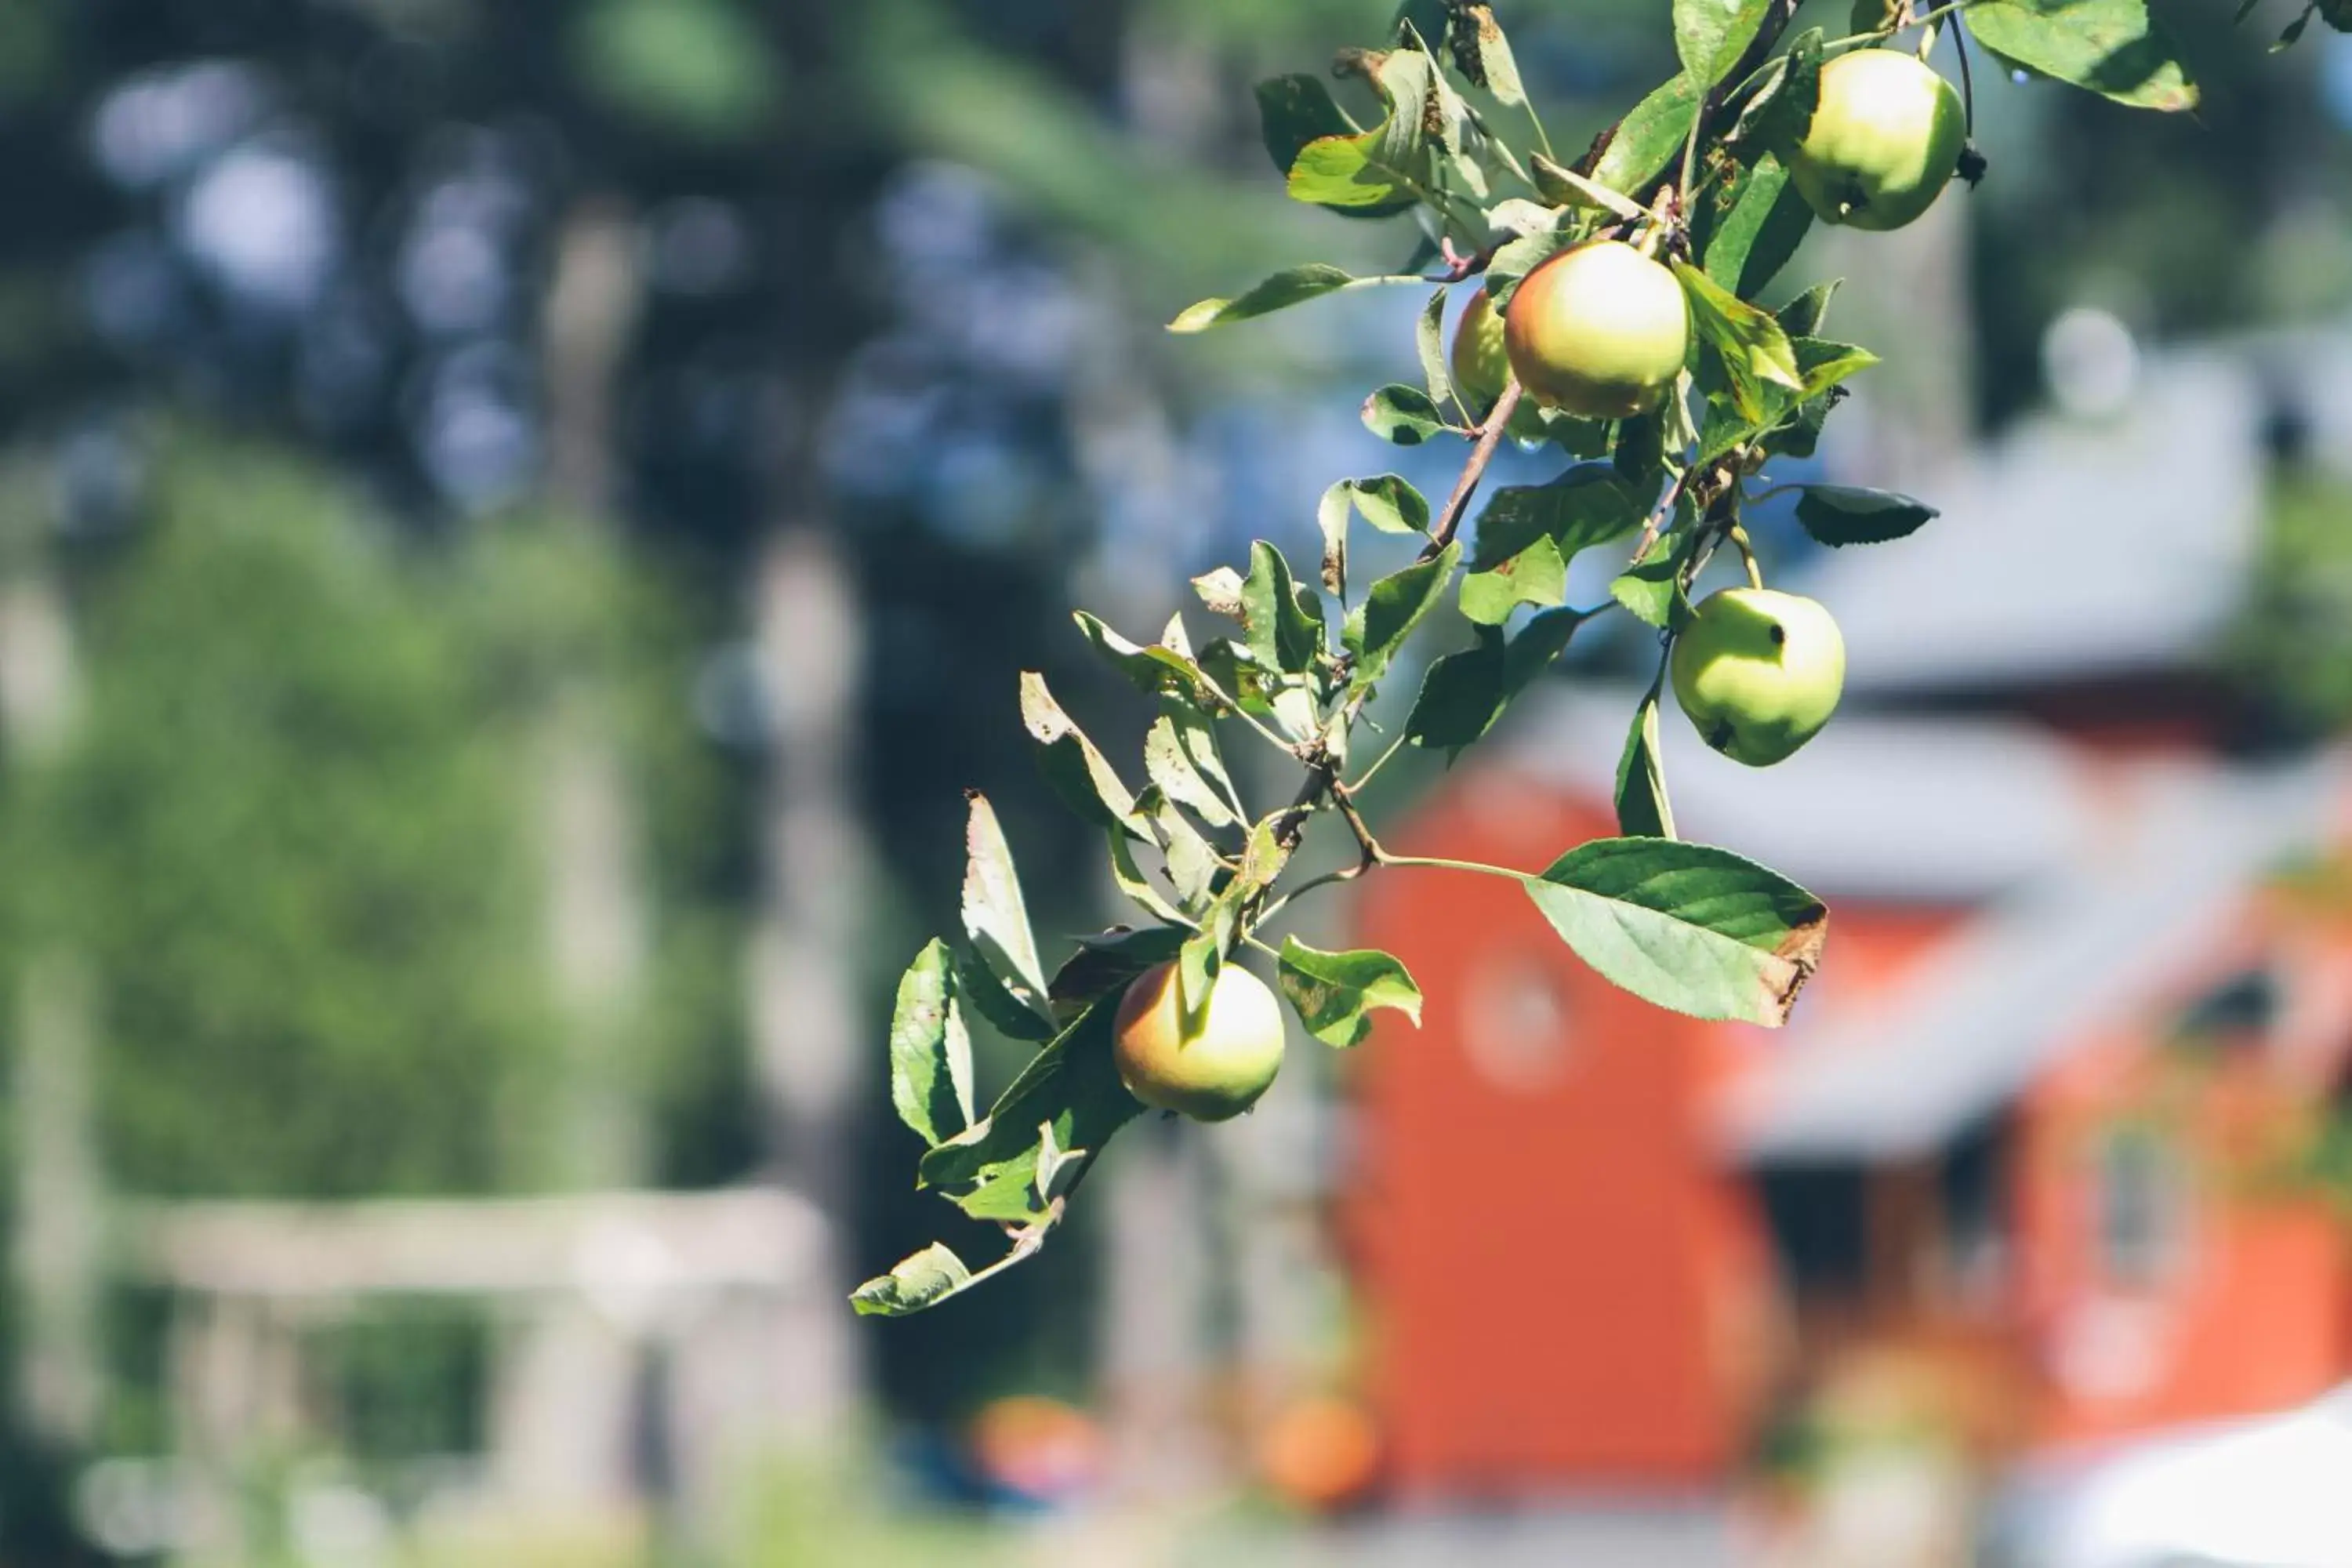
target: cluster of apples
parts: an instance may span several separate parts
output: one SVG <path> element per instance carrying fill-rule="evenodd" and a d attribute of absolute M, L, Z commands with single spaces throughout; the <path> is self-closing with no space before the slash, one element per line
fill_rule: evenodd
<path fill-rule="evenodd" d="M 1527 275 L 1501 315 L 1480 289 L 1458 321 L 1449 360 L 1465 401 L 1483 416 L 1513 375 L 1537 403 L 1586 419 L 1624 419 L 1653 411 L 1678 379 L 1689 358 L 1691 326 L 1683 287 L 1671 271 L 1632 244 L 1605 238 L 1564 250 Z M 1791 182 L 1822 220 L 1877 232 L 1899 228 L 1923 215 L 1955 174 L 1966 137 L 1963 105 L 1949 83 L 1911 55 L 1866 47 L 1833 58 L 1821 69 L 1819 102 L 1809 131 L 1789 159 Z M 1708 746 L 1747 765 L 1767 766 L 1790 756 L 1829 721 L 1842 692 L 1845 659 L 1842 636 L 1828 610 L 1812 599 L 1755 586 L 1711 594 L 1674 643 L 1670 678 L 1681 708 Z M 1145 972 L 1125 992 L 1115 1022 L 1115 1062 L 1125 1087 L 1145 1105 L 1214 1122 L 1246 1111 L 1271 1085 L 1282 1062 L 1284 1028 L 1275 993 L 1237 964 L 1221 968 L 1198 1031 L 1184 1029 L 1173 963 Z"/>
<path fill-rule="evenodd" d="M 1690 350 L 1690 321 L 1683 288 L 1669 269 L 1622 239 L 1591 241 L 1560 253 L 1528 274 L 1499 317 L 1482 292 L 1462 314 L 1450 356 L 1455 379 L 1475 408 L 1500 395 L 1507 369 L 1538 403 L 1580 417 L 1620 420 L 1653 410 L 1681 374 Z M 1950 84 L 1915 57 L 1882 48 L 1864 48 L 1838 57 L 1821 69 L 1818 105 L 1809 131 L 1789 159 L 1791 180 L 1814 214 L 1827 222 L 1880 232 L 1903 226 L 1927 212 L 1956 171 L 1965 142 L 1965 110 Z M 1675 645 L 1670 671 L 1678 703 L 1708 745 L 1744 764 L 1768 766 L 1793 753 L 1828 721 L 1842 691 L 1845 653 L 1836 624 L 1824 607 L 1805 597 L 1757 587 L 1722 589 L 1703 601 Z"/>

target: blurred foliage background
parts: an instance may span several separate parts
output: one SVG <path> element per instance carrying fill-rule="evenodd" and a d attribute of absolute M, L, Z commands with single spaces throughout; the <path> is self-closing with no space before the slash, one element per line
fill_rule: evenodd
<path fill-rule="evenodd" d="M 944 1212 L 906 1190 L 901 1134 L 885 1126 L 878 1021 L 887 985 L 954 895 L 965 787 L 987 791 L 1021 848 L 1045 930 L 1097 925 L 1092 838 L 1052 806 L 1017 739 L 1013 672 L 1035 668 L 1107 742 L 1140 730 L 1066 631 L 1079 599 L 1131 630 L 1164 617 L 1185 575 L 1232 557 L 1254 531 L 1298 532 L 1323 482 L 1390 458 L 1352 420 L 1358 388 L 1412 363 L 1402 305 L 1362 299 L 1171 349 L 1157 325 L 1188 301 L 1304 259 L 1401 263 L 1413 237 L 1287 205 L 1260 149 L 1247 84 L 1381 36 L 1388 0 L 11 0 L 0 19 L 0 569 L 5 569 L 0 912 L 11 1046 L 62 1005 L 93 1039 L 97 1157 L 110 1187 L 145 1196 L 449 1194 L 784 1177 L 824 1196 L 858 1263 L 896 1258 L 935 1233 Z M 1989 181 L 1972 197 L 1963 290 L 1910 294 L 1899 279 L 1866 303 L 1884 353 L 1957 331 L 1978 368 L 1968 422 L 1988 431 L 2042 400 L 2044 327 L 2087 300 L 2154 337 L 2288 326 L 2340 312 L 2352 291 L 2351 58 L 2333 34 L 2277 58 L 2217 7 L 2172 5 L 2208 87 L 2203 113 L 2164 121 L 1977 73 Z M 842 600 L 833 803 L 871 853 L 860 876 L 803 895 L 858 903 L 843 986 L 866 1030 L 848 1066 L 775 1034 L 746 974 L 804 935 L 787 828 L 802 795 L 775 717 L 807 670 L 777 672 L 768 573 L 812 540 Z M 1085 1385 L 1093 1259 L 1081 1237 L 954 1310 L 867 1336 L 878 1396 L 898 1417 L 939 1422 L 1005 1388 Z M 2342 498 L 2285 476 L 2268 589 L 2234 665 L 2309 727 L 2344 719 L 2343 583 Z M 1561 148 L 1582 142 L 1673 68 L 1658 0 L 1519 0 L 1504 16 Z M 625 995 L 582 988 L 550 932 L 551 780 L 584 755 L 625 807 Z M 0 1555 L 29 1563 L 68 1551 L 44 1444 L 19 1423 L 0 1468 L 33 1501 L 0 1504 Z M 463 1346 L 427 1324 L 371 1386 L 469 1387 Z M 133 1412 L 157 1364 L 155 1313 L 133 1300 L 113 1305 L 106 1339 Z M 152 1441 L 152 1419 L 121 1414 L 94 1441 Z M 448 1410 L 388 1417 L 451 1440 Z"/>

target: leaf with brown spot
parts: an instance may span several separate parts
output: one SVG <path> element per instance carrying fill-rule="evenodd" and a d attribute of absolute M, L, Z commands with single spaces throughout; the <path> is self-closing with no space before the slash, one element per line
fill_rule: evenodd
<path fill-rule="evenodd" d="M 1830 911 L 1816 897 L 1777 873 L 1721 848 L 1657 838 L 1596 839 L 1576 848 L 1523 884 L 1541 911 L 1577 954 L 1609 981 L 1663 1007 L 1700 1017 L 1780 1026 L 1820 959 Z"/>

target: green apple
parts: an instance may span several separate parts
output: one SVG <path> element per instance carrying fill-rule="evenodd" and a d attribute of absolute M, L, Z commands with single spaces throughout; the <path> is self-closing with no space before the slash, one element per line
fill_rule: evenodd
<path fill-rule="evenodd" d="M 1284 1049 L 1284 1024 L 1275 994 L 1252 973 L 1232 963 L 1221 968 L 1212 986 L 1204 1022 L 1198 1036 L 1184 1039 L 1176 963 L 1155 966 L 1132 982 L 1122 997 L 1114 1025 L 1114 1058 L 1123 1085 L 1142 1104 L 1210 1121 L 1225 1121 L 1251 1108 L 1276 1077 Z"/>
<path fill-rule="evenodd" d="M 1466 409 L 1480 419 L 1503 392 L 1511 371 L 1505 342 L 1505 321 L 1493 308 L 1491 297 L 1481 288 L 1476 289 L 1456 322 L 1449 357 L 1451 374 Z"/>
<path fill-rule="evenodd" d="M 1709 747 L 1749 766 L 1769 766 L 1791 755 L 1824 726 L 1839 703 L 1845 667 L 1844 647 L 1837 626 L 1824 606 L 1811 599 L 1763 588 L 1724 589 L 1706 598 L 1675 642 L 1671 660 L 1672 685 L 1684 712 Z"/>
<path fill-rule="evenodd" d="M 1960 98 L 1949 83 L 1916 57 L 1886 49 L 1863 48 L 1834 58 L 1821 68 L 1819 100 L 1810 128 L 1790 160 L 1790 176 L 1807 204 L 1823 221 L 1875 232 L 1899 228 L 1916 219 L 1933 204 L 1956 170 L 1966 138 L 1966 117 Z"/>
<path fill-rule="evenodd" d="M 1588 418 L 1625 418 L 1652 410 L 1682 371 L 1688 353 L 1691 321 L 1681 284 L 1668 269 L 1622 241 L 1606 240 L 1582 244 L 1546 260 L 1522 280 L 1504 316 L 1507 362 L 1528 393 L 1545 405 Z"/>

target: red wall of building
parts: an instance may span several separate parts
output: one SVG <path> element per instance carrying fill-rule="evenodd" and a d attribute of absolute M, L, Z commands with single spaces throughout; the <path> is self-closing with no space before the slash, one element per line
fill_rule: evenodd
<path fill-rule="evenodd" d="M 1769 1300 L 1757 1229 L 1742 1192 L 1713 1162 L 1704 1116 L 1729 1032 L 1671 1016 L 1612 988 L 1581 968 L 1516 885 L 1498 879 L 1419 869 L 1373 879 L 1359 912 L 1360 939 L 1400 954 L 1431 997 L 1423 1030 L 1388 1020 L 1357 1058 L 1361 1132 L 1349 1214 L 1373 1325 L 1372 1391 L 1385 1419 L 1396 1487 L 1405 1494 L 1498 1495 L 1584 1487 L 1674 1488 L 1719 1482 L 1743 1443 L 1745 1385 L 1762 1363 Z M 1538 787 L 1489 775 L 1449 794 L 1393 847 L 1532 868 L 1614 825 Z"/>

